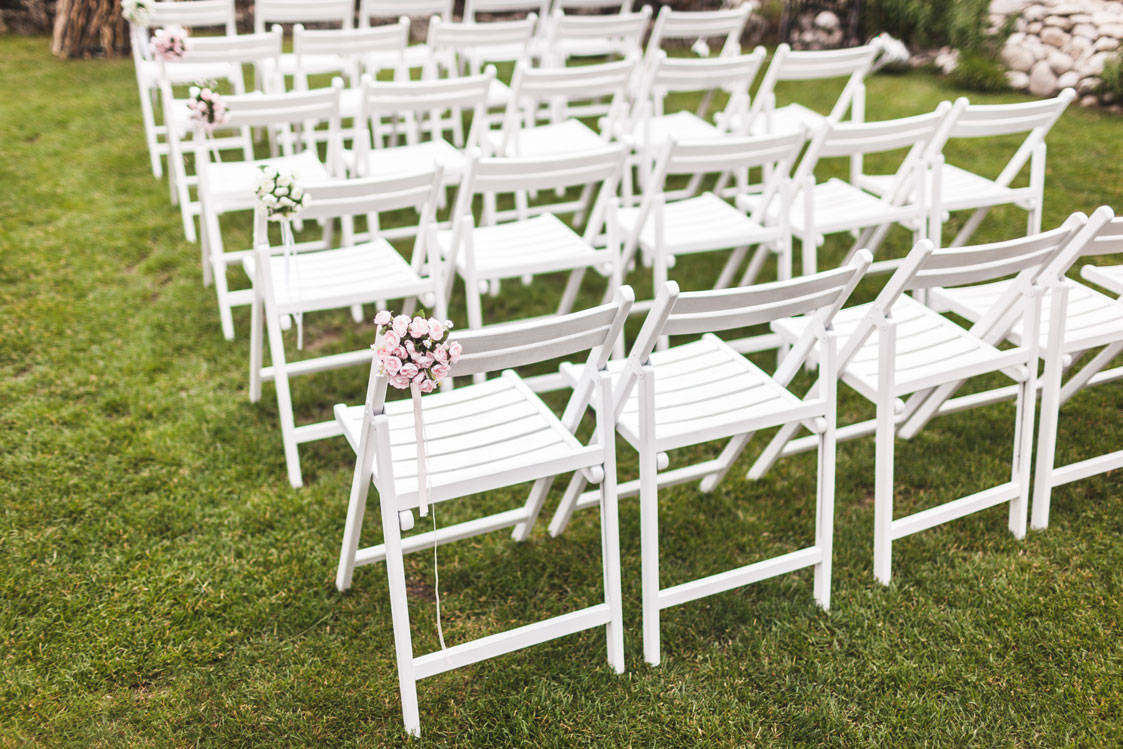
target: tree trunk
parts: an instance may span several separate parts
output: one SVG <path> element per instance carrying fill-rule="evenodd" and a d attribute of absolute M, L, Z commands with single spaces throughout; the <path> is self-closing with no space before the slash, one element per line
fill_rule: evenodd
<path fill-rule="evenodd" d="M 119 0 L 58 0 L 53 31 L 52 51 L 55 55 L 66 58 L 101 56 L 119 56 L 129 52 L 129 35 L 128 24 L 120 14 Z"/>

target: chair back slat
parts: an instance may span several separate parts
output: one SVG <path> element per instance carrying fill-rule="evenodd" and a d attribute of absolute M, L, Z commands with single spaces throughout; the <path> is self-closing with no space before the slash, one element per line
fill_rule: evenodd
<path fill-rule="evenodd" d="M 477 13 L 506 13 L 523 12 L 534 13 L 541 17 L 546 17 L 549 12 L 550 0 L 466 0 L 463 18 L 467 21 L 475 21 Z"/>
<path fill-rule="evenodd" d="M 774 80 L 781 81 L 816 80 L 831 78 L 841 78 L 857 73 L 866 73 L 877 55 L 877 49 L 871 45 L 837 50 L 805 51 L 793 51 L 787 44 L 778 46 L 770 72 L 775 68 Z"/>
<path fill-rule="evenodd" d="M 669 155 L 666 161 L 665 173 L 671 175 L 703 174 L 732 169 L 747 168 L 779 163 L 788 165 L 783 174 L 788 174 L 791 166 L 803 145 L 804 137 L 802 133 L 748 137 L 733 136 L 714 139 L 676 141 L 669 148 Z"/>
<path fill-rule="evenodd" d="M 363 83 L 362 103 L 368 116 L 373 115 L 385 116 L 405 112 L 425 112 L 455 108 L 471 109 L 486 103 L 488 91 L 495 74 L 494 68 L 489 67 L 483 74 L 450 79 L 384 82 L 365 77 Z"/>
<path fill-rule="evenodd" d="M 554 42 L 570 40 L 591 39 L 610 39 L 641 44 L 650 22 L 651 14 L 650 6 L 645 5 L 638 12 L 607 15 L 566 15 L 560 7 L 556 9 L 551 17 L 551 37 Z M 617 0 L 606 0 L 614 6 L 619 4 Z"/>
<path fill-rule="evenodd" d="M 185 53 L 178 61 L 167 61 L 163 63 L 169 74 L 173 76 L 177 65 L 196 63 L 259 63 L 276 58 L 281 54 L 283 41 L 279 27 L 267 32 L 227 36 L 205 37 L 191 37 L 187 39 Z"/>
<path fill-rule="evenodd" d="M 451 376 L 458 377 L 519 367 L 549 361 L 583 351 L 612 348 L 634 299 L 630 287 L 622 287 L 615 302 L 550 319 L 499 325 L 472 331 L 454 332 L 450 340 L 459 341 L 463 352 L 460 359 L 450 370 Z"/>
<path fill-rule="evenodd" d="M 662 335 L 691 335 L 706 332 L 717 332 L 762 324 L 786 317 L 804 314 L 829 305 L 849 286 L 861 266 L 847 265 L 842 267 L 810 276 L 741 288 L 717 291 L 691 292 L 680 294 L 662 331 Z"/>
<path fill-rule="evenodd" d="M 934 250 L 925 260 L 906 287 L 910 289 L 923 289 L 937 286 L 953 287 L 985 282 L 1016 274 L 1028 268 L 1046 266 L 1065 246 L 1067 241 L 1072 235 L 1072 229 L 1067 226 L 1027 237 L 967 247 L 959 247 Z"/>
<path fill-rule="evenodd" d="M 337 83 L 330 88 L 265 95 L 254 93 L 227 97 L 228 115 L 223 127 L 258 126 L 319 122 L 339 121 L 341 83 L 337 78 Z"/>
<path fill-rule="evenodd" d="M 379 52 L 390 52 L 404 50 L 408 43 L 410 25 L 408 18 L 402 17 L 397 23 L 371 27 L 335 29 L 304 29 L 302 25 L 294 26 L 293 43 L 293 52 L 297 59 L 304 55 L 336 55 L 350 57 Z"/>
<path fill-rule="evenodd" d="M 430 21 L 426 43 L 436 52 L 451 52 L 462 54 L 477 52 L 486 53 L 489 48 L 504 47 L 521 44 L 527 45 L 534 36 L 538 17 L 532 15 L 524 19 L 514 20 L 492 21 L 484 23 L 460 23 L 444 21 L 441 17 L 434 16 Z"/>
<path fill-rule="evenodd" d="M 310 186 L 305 189 L 310 201 L 308 206 L 301 211 L 300 218 L 311 220 L 380 213 L 405 209 L 421 210 L 427 203 L 435 203 L 439 197 L 441 171 L 438 167 L 433 169 L 426 169 L 410 174 L 385 177 L 350 179 Z"/>
<path fill-rule="evenodd" d="M 359 9 L 360 25 L 368 25 L 371 18 L 398 18 L 402 16 L 415 17 L 439 16 L 447 20 L 451 19 L 455 0 L 360 0 Z"/>
<path fill-rule="evenodd" d="M 551 99 L 557 97 L 569 100 L 576 99 L 586 99 L 620 94 L 625 90 L 636 66 L 635 58 L 617 61 L 566 68 L 533 68 L 520 64 L 512 84 L 512 97 L 519 99 Z"/>
<path fill-rule="evenodd" d="M 614 183 L 622 169 L 626 152 L 622 146 L 613 145 L 603 149 L 572 156 L 568 155 L 542 158 L 523 158 L 519 157 L 487 158 L 474 161 L 470 169 L 470 178 L 466 178 L 469 194 L 545 190 L 610 181 Z"/>
<path fill-rule="evenodd" d="M 1123 217 L 1115 217 L 1103 226 L 1099 233 L 1084 249 L 1081 254 L 1085 256 L 1103 255 L 1123 253 Z"/>
<path fill-rule="evenodd" d="M 593 10 L 616 9 L 622 15 L 631 13 L 634 4 L 633 0 L 555 0 L 553 7 L 557 10 L 567 11 L 572 10 Z M 650 6 L 645 5 L 640 9 L 650 11 Z"/>
<path fill-rule="evenodd" d="M 656 66 L 650 78 L 650 88 L 664 92 L 684 92 L 709 90 L 723 87 L 735 93 L 747 93 L 766 56 L 764 48 L 758 48 L 751 53 L 708 58 L 668 58 L 665 52 L 661 52 Z"/>
<path fill-rule="evenodd" d="M 143 25 L 149 28 L 155 28 L 179 25 L 189 29 L 194 29 L 221 26 L 225 27 L 228 35 L 236 34 L 236 12 L 234 0 L 194 0 L 190 2 L 179 2 L 172 0 L 163 0 L 152 4 Z"/>
<path fill-rule="evenodd" d="M 1049 128 L 1063 112 L 1075 95 L 1072 89 L 1067 89 L 1058 96 L 1047 100 L 1010 104 L 988 105 L 968 105 L 958 116 L 949 134 L 951 138 L 966 138 L 989 137 L 1020 133 L 1027 133 L 1037 128 Z"/>
<path fill-rule="evenodd" d="M 826 158 L 892 151 L 927 143 L 946 116 L 947 107 L 929 113 L 885 121 L 858 123 L 835 123 L 828 125 L 829 129 L 818 150 L 818 157 Z"/>
<path fill-rule="evenodd" d="M 660 11 L 652 37 L 657 42 L 667 39 L 692 40 L 699 38 L 734 36 L 739 37 L 751 13 L 751 4 L 745 3 L 740 8 L 706 11 L 676 11 L 665 5 Z"/>
<path fill-rule="evenodd" d="M 254 11 L 255 30 L 262 32 L 269 23 L 324 23 L 339 22 L 344 29 L 353 26 L 354 8 L 354 0 L 255 0 Z"/>

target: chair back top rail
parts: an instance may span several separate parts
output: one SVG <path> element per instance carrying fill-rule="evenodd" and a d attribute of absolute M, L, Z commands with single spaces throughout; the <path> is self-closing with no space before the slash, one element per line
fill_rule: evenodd
<path fill-rule="evenodd" d="M 601 149 L 575 154 L 547 157 L 522 157 L 478 158 L 478 153 L 474 155 L 461 188 L 463 195 L 457 197 L 461 205 L 457 210 L 464 210 L 468 199 L 474 194 L 543 190 L 604 182 L 614 184 L 618 178 L 626 156 L 626 149 L 618 144 Z"/>
<path fill-rule="evenodd" d="M 517 66 L 512 82 L 512 100 L 528 98 L 541 99 L 560 97 L 566 99 L 587 99 L 623 93 L 635 69 L 637 61 L 633 58 L 623 60 L 564 68 L 532 68 L 521 62 Z"/>
<path fill-rule="evenodd" d="M 417 17 L 439 16 L 446 20 L 451 20 L 453 11 L 454 0 L 360 0 L 359 7 L 359 20 L 360 26 L 367 26 L 372 18 L 397 18 L 402 16 Z"/>
<path fill-rule="evenodd" d="M 368 75 L 362 79 L 362 107 L 366 115 L 388 115 L 405 111 L 424 112 L 454 108 L 474 108 L 485 104 L 490 86 L 495 77 L 495 68 L 488 65 L 483 74 L 451 79 L 397 81 L 390 82 L 376 80 Z"/>
<path fill-rule="evenodd" d="M 353 27 L 355 9 L 353 0 L 255 0 L 254 11 L 254 19 L 255 31 L 263 31 L 267 23 L 330 22 L 339 22 L 343 28 Z"/>
<path fill-rule="evenodd" d="M 623 285 L 616 293 L 613 302 L 589 309 L 547 319 L 503 324 L 475 330 L 454 332 L 450 340 L 461 342 L 462 354 L 458 362 L 451 367 L 450 375 L 456 377 L 508 369 L 549 361 L 587 350 L 604 355 L 597 369 L 601 368 L 621 331 L 635 297 L 631 288 Z"/>
<path fill-rule="evenodd" d="M 495 45 L 526 43 L 533 38 L 538 17 L 533 14 L 524 19 L 493 21 L 482 23 L 444 21 L 440 16 L 431 17 L 426 43 L 435 50 L 449 50 L 461 52 L 469 52 L 475 49 Z"/>
<path fill-rule="evenodd" d="M 740 8 L 703 11 L 677 11 L 664 4 L 657 16 L 651 39 L 655 41 L 657 50 L 661 41 L 665 39 L 684 39 L 691 40 L 699 38 L 724 37 L 738 40 L 747 22 L 752 9 L 751 4 L 745 3 Z"/>
<path fill-rule="evenodd" d="M 730 87 L 734 93 L 746 94 L 767 56 L 766 50 L 761 46 L 749 53 L 708 58 L 669 58 L 663 50 L 659 52 L 656 64 L 650 75 L 650 89 L 667 92 L 698 91 L 715 89 L 721 86 Z"/>
<path fill-rule="evenodd" d="M 954 123 L 949 134 L 950 138 L 966 138 L 987 137 L 1029 132 L 1039 128 L 1050 129 L 1075 96 L 1073 89 L 1066 89 L 1052 99 L 1009 104 L 987 105 L 967 104 Z"/>
<path fill-rule="evenodd" d="M 554 0 L 553 7 L 554 11 L 579 10 L 600 10 L 613 8 L 618 10 L 621 15 L 631 13 L 634 5 L 633 0 Z M 650 12 L 650 6 L 645 4 L 640 10 Z"/>
<path fill-rule="evenodd" d="M 836 123 L 829 125 L 818 151 L 819 158 L 827 158 L 884 152 L 913 147 L 919 143 L 926 145 L 946 116 L 951 107 L 950 102 L 942 102 L 934 112 L 891 120 L 859 123 Z"/>
<path fill-rule="evenodd" d="M 334 29 L 305 29 L 302 24 L 295 25 L 293 35 L 293 53 L 298 57 L 304 55 L 331 55 L 352 56 L 363 55 L 375 52 L 404 50 L 408 43 L 410 25 L 408 17 L 401 17 L 397 23 L 370 27 Z"/>
<path fill-rule="evenodd" d="M 639 11 L 608 15 L 566 15 L 561 8 L 556 8 L 551 17 L 551 35 L 554 40 L 592 38 L 611 38 L 634 39 L 641 43 L 651 19 L 651 8 L 645 4 Z"/>
<path fill-rule="evenodd" d="M 538 17 L 546 17 L 549 13 L 551 0 L 466 0 L 463 17 L 467 22 L 476 21 L 476 13 L 500 13 L 523 12 L 533 13 Z"/>
<path fill-rule="evenodd" d="M 310 200 L 309 205 L 301 211 L 300 218 L 310 220 L 380 213 L 405 209 L 421 210 L 425 205 L 438 199 L 443 169 L 437 166 L 408 174 L 389 177 L 378 177 L 343 180 L 310 186 L 304 189 Z"/>
<path fill-rule="evenodd" d="M 805 51 L 793 51 L 788 44 L 780 44 L 777 49 L 765 80 L 771 82 L 784 81 L 813 80 L 844 77 L 859 73 L 863 75 L 868 71 L 877 54 L 877 49 L 871 45 L 835 50 Z"/>
<path fill-rule="evenodd" d="M 182 63 L 246 63 L 261 62 L 271 58 L 275 59 L 281 54 L 283 41 L 280 27 L 275 27 L 267 32 L 226 36 L 204 37 L 189 37 L 186 42 L 184 55 L 177 61 L 161 61 L 167 70 L 174 76 L 175 65 Z"/>
<path fill-rule="evenodd" d="M 190 2 L 179 2 L 172 0 L 162 0 L 152 3 L 143 25 L 148 28 L 154 28 L 178 25 L 190 29 L 220 26 L 226 27 L 226 33 L 232 35 L 236 33 L 236 12 L 234 0 L 194 0 Z"/>
<path fill-rule="evenodd" d="M 329 88 L 264 95 L 255 93 L 227 96 L 228 116 L 222 127 L 259 126 L 327 121 L 338 121 L 340 114 L 340 95 L 343 87 L 341 79 L 336 78 Z"/>
<path fill-rule="evenodd" d="M 1109 221 L 1096 236 L 1081 252 L 1081 257 L 1123 253 L 1123 217 L 1116 216 Z"/>

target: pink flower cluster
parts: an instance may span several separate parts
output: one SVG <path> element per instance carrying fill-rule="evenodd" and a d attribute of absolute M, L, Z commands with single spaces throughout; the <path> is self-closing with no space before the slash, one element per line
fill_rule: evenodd
<path fill-rule="evenodd" d="M 180 60 L 185 53 L 188 33 L 186 29 L 180 26 L 172 26 L 158 29 L 151 39 L 149 47 L 152 56 L 156 59 L 168 62 Z"/>
<path fill-rule="evenodd" d="M 215 89 L 218 85 L 213 81 L 207 81 L 198 83 L 190 89 L 188 104 L 191 119 L 201 125 L 205 130 L 209 131 L 225 122 L 228 110 L 222 97 Z"/>
<path fill-rule="evenodd" d="M 461 345 L 458 341 L 448 342 L 452 323 L 422 316 L 394 315 L 389 311 L 383 309 L 375 316 L 374 321 L 381 336 L 378 344 L 374 346 L 376 356 L 388 378 L 389 384 L 398 389 L 407 389 L 415 383 L 422 394 L 434 392 L 438 383 L 449 374 L 451 366 L 457 363 L 462 353 Z"/>

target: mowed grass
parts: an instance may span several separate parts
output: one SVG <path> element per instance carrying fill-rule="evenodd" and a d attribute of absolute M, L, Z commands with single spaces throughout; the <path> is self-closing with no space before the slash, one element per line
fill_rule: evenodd
<path fill-rule="evenodd" d="M 213 290 L 202 287 L 197 247 L 186 243 L 164 183 L 152 178 L 145 153 L 131 60 L 62 62 L 49 56 L 47 39 L 2 37 L 0 43 L 0 553 L 0 741 L 5 745 L 395 745 L 407 743 L 401 727 L 386 581 L 381 565 L 359 568 L 352 591 L 339 595 L 333 583 L 354 457 L 341 438 L 302 448 L 305 488 L 293 490 L 286 480 L 273 389 L 256 405 L 247 401 L 247 311 L 238 310 L 236 342 L 221 338 Z M 833 606 L 828 614 L 814 606 L 808 570 L 664 612 L 662 666 L 646 667 L 640 651 L 638 513 L 634 499 L 621 501 L 628 673 L 617 677 L 605 663 L 603 632 L 593 631 L 426 680 L 420 690 L 423 745 L 741 746 L 762 744 L 1043 746 L 1123 743 L 1123 513 L 1120 475 L 1099 476 L 1055 491 L 1051 527 L 1018 542 L 1006 531 L 1006 510 L 996 508 L 895 544 L 893 585 L 884 589 L 871 578 L 873 443 L 867 438 L 839 448 Z M 548 538 L 541 523 L 527 544 L 498 533 L 441 548 L 439 565 L 446 641 L 453 644 L 595 602 L 601 585 L 598 513 L 584 512 L 561 539 Z M 791 550 L 811 540 L 814 456 L 785 459 L 761 482 L 742 478 L 761 441 L 711 496 L 688 484 L 660 494 L 664 585 Z M 940 419 L 897 451 L 898 514 L 1003 481 L 1009 470 L 1014 407 L 1003 404 Z M 1123 120 L 1073 107 L 1049 137 L 1046 226 L 1104 203 L 1123 208 Z M 1080 395 L 1063 411 L 1059 453 L 1065 462 L 1123 446 L 1123 387 L 1109 385 Z M 922 74 L 870 80 L 869 120 L 918 113 L 963 93 Z M 294 389 L 299 420 L 326 418 L 333 403 L 360 401 L 368 373 L 358 368 L 305 378 Z M 415 649 L 425 653 L 436 646 L 430 553 L 407 558 Z M 552 278 L 528 288 L 514 281 L 486 303 L 489 318 L 549 311 L 563 280 Z M 309 316 L 305 337 L 313 351 L 345 350 L 368 344 L 374 332 L 342 315 Z M 438 507 L 441 524 L 521 503 L 521 488 Z M 1009 152 L 983 142 L 952 144 L 950 160 L 996 174 Z M 687 288 L 703 288 L 714 278 L 723 258 L 690 257 L 671 272 Z M 977 235 L 982 241 L 1023 231 L 1024 213 L 996 210 Z M 843 418 L 868 417 L 870 406 L 844 388 Z M 621 479 L 636 475 L 635 453 L 620 443 Z M 842 257 L 847 242 L 832 240 L 822 254 L 824 268 Z M 377 505 L 372 500 L 365 541 L 378 541 Z M 895 232 L 884 254 L 907 251 L 908 236 Z M 713 445 L 673 458 L 675 465 L 716 451 Z M 601 287 L 589 278 L 582 301 L 594 302 Z M 812 102 L 827 107 L 834 92 L 815 90 Z M 857 295 L 868 300 L 882 281 L 874 278 Z M 632 278 L 645 297 L 651 280 Z M 452 314 L 464 319 L 459 293 Z"/>

